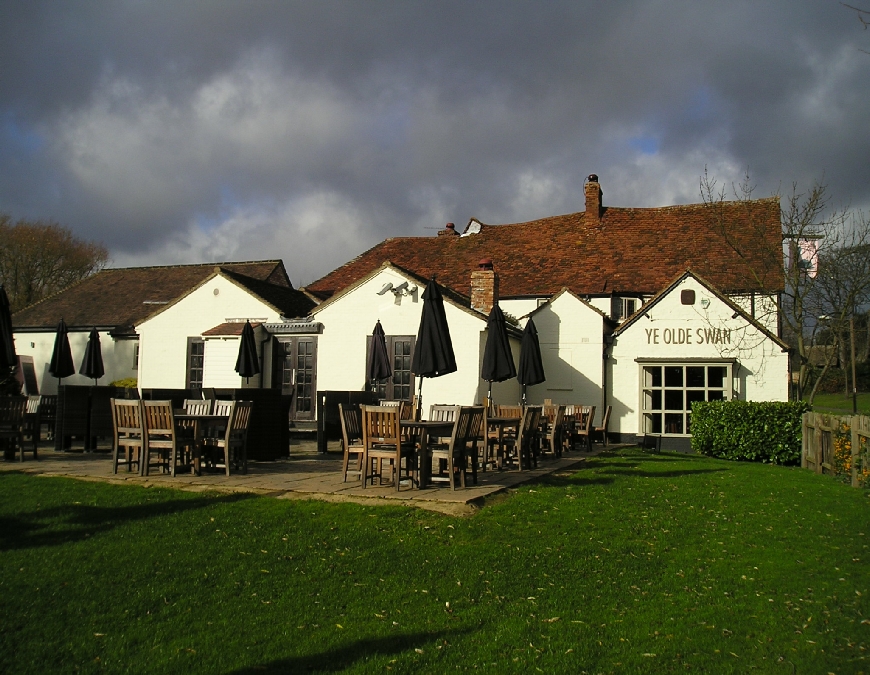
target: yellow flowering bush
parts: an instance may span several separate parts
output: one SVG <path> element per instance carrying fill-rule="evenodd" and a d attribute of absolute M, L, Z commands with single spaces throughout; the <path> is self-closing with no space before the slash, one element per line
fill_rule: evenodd
<path fill-rule="evenodd" d="M 833 462 L 837 475 L 851 481 L 852 463 L 853 459 L 851 437 L 851 428 L 849 424 L 842 422 L 839 431 L 834 437 Z M 870 488 L 870 455 L 866 438 L 862 438 L 860 453 L 856 457 L 858 464 L 858 477 L 859 485 Z"/>

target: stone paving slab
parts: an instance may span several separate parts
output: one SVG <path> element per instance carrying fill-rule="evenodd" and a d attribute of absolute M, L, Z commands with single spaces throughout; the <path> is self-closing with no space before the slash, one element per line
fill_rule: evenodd
<path fill-rule="evenodd" d="M 598 454 L 572 452 L 558 459 L 544 458 L 539 461 L 539 468 L 527 471 L 510 470 L 478 472 L 478 485 L 470 484 L 464 489 L 451 490 L 446 482 L 421 490 L 404 486 L 397 492 L 393 486 L 371 486 L 363 488 L 358 480 L 343 482 L 341 472 L 342 453 L 334 446 L 325 454 L 317 454 L 315 442 L 297 442 L 291 449 L 291 456 L 273 461 L 250 461 L 247 475 L 235 474 L 227 476 L 222 472 L 205 472 L 200 476 L 181 473 L 174 477 L 157 472 L 145 477 L 121 468 L 118 474 L 112 474 L 110 452 L 56 452 L 50 446 L 39 450 L 39 461 L 0 461 L 0 471 L 20 471 L 41 476 L 61 476 L 87 480 L 166 487 L 196 491 L 248 492 L 292 499 L 314 499 L 363 503 L 402 504 L 457 514 L 474 512 L 486 498 L 521 484 L 534 481 L 546 475 L 579 468 L 591 456 Z"/>

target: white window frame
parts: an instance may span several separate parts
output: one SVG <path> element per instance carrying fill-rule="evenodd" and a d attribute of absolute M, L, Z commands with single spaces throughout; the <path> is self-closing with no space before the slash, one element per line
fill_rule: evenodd
<path fill-rule="evenodd" d="M 690 438 L 691 400 L 731 400 L 733 396 L 733 379 L 737 368 L 736 359 L 652 359 L 638 358 L 638 430 L 639 434 L 661 434 L 662 436 Z M 686 372 L 687 367 L 704 368 L 704 386 L 688 386 Z M 708 368 L 722 368 L 726 368 L 721 387 L 715 384 L 711 386 Z M 682 368 L 681 384 L 667 384 L 666 368 Z M 681 391 L 682 409 L 674 407 L 668 408 L 668 392 L 672 401 L 676 391 Z M 653 368 L 661 368 L 661 383 L 655 386 L 651 377 Z M 673 426 L 678 426 L 682 431 L 673 431 Z M 660 424 L 654 423 L 658 415 Z"/>

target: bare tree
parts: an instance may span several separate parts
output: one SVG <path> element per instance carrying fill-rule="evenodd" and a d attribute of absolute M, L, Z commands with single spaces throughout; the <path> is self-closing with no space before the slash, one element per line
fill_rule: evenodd
<path fill-rule="evenodd" d="M 13 221 L 8 215 L 0 214 L 0 283 L 5 286 L 13 312 L 36 302 L 102 269 L 108 261 L 108 250 L 101 244 L 82 240 L 74 236 L 70 230 L 53 222 L 24 220 Z"/>
<path fill-rule="evenodd" d="M 764 221 L 752 215 L 760 201 L 753 199 L 754 187 L 748 174 L 740 182 L 731 186 L 732 197 L 746 210 L 746 218 L 740 223 L 724 217 L 727 191 L 705 172 L 700 181 L 702 199 L 712 213 L 713 228 L 747 264 L 759 293 L 768 294 L 784 279 L 784 288 L 767 306 L 777 317 L 759 317 L 765 324 L 774 324 L 773 318 L 780 322 L 782 335 L 795 351 L 798 393 L 802 394 L 815 375 L 815 385 L 810 393 L 810 403 L 821 378 L 831 366 L 839 344 L 828 350 L 821 366 L 810 357 L 815 336 L 820 329 L 824 329 L 837 340 L 848 334 L 849 321 L 870 293 L 870 268 L 867 253 L 870 248 L 870 222 L 861 214 L 831 207 L 826 184 L 819 180 L 806 191 L 801 191 L 795 183 L 787 197 L 781 198 L 781 238 L 771 237 Z"/>

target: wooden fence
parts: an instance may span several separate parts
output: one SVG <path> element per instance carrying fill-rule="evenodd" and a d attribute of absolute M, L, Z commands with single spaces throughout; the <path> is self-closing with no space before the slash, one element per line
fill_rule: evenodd
<path fill-rule="evenodd" d="M 851 485 L 856 488 L 864 484 L 870 471 L 870 439 L 870 417 L 859 415 L 841 417 L 824 413 L 808 412 L 803 415 L 802 430 L 802 455 L 801 466 L 822 474 L 836 475 L 838 471 L 835 460 L 835 438 L 844 425 L 849 427 L 851 436 Z"/>

